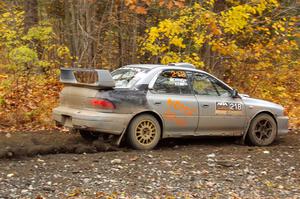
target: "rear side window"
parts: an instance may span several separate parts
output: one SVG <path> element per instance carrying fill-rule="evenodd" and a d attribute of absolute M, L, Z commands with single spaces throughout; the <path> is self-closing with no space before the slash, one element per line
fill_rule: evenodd
<path fill-rule="evenodd" d="M 127 67 L 129 68 L 121 68 L 116 70 L 111 73 L 113 78 L 115 81 L 115 87 L 120 88 L 130 88 L 147 73 L 148 70 L 144 68 L 138 68 L 130 67 L 132 68 Z"/>
<path fill-rule="evenodd" d="M 160 93 L 179 94 L 191 94 L 191 87 L 189 81 L 191 75 L 190 73 L 183 70 L 166 70 L 161 73 L 158 77 L 153 87 L 153 91 Z"/>

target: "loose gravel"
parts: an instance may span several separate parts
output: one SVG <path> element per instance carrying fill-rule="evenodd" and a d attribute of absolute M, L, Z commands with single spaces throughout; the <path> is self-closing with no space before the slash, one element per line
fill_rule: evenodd
<path fill-rule="evenodd" d="M 300 198 L 300 134 L 295 131 L 287 136 L 278 140 L 270 147 L 253 147 L 235 144 L 232 139 L 224 138 L 209 138 L 170 140 L 163 141 L 156 150 L 148 151 L 136 151 L 123 147 L 114 152 L 112 148 L 105 148 L 107 152 L 97 152 L 97 148 L 91 143 L 85 142 L 75 135 L 58 135 L 50 132 L 57 147 L 60 139 L 63 145 L 68 144 L 72 150 L 63 151 L 51 150 L 51 155 L 39 155 L 38 150 L 33 153 L 20 153 L 16 156 L 3 155 L 0 161 L 0 198 L 109 198 L 238 198 Z M 86 146 L 88 150 L 76 151 L 72 145 Z M 0 142 L 0 149 L 5 148 L 3 138 Z M 6 144 L 11 148 L 4 153 L 14 150 L 12 145 Z M 26 151 L 29 146 L 23 143 L 23 147 Z M 22 146 L 14 145 L 20 151 Z M 33 133 L 32 137 L 41 136 Z M 37 141 L 41 146 L 42 141 Z M 13 135 L 9 138 L 5 135 L 6 139 L 10 139 Z M 89 147 L 96 149 L 91 151 Z M 46 138 L 51 143 L 51 139 Z"/>

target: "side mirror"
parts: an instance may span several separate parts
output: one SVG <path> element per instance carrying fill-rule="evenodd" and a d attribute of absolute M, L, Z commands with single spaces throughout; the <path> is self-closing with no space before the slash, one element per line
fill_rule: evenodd
<path fill-rule="evenodd" d="M 238 98 L 239 97 L 238 92 L 236 89 L 233 89 L 231 93 L 231 97 L 234 98 Z"/>
<path fill-rule="evenodd" d="M 153 90 L 153 84 L 149 85 L 151 84 L 148 85 L 148 90 Z"/>

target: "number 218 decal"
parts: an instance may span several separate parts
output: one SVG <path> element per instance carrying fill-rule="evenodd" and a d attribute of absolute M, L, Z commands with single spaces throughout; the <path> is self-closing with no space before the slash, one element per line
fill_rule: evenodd
<path fill-rule="evenodd" d="M 170 71 L 165 71 L 163 74 L 164 77 L 171 78 L 186 78 L 186 73 L 183 71 L 172 70 Z"/>
<path fill-rule="evenodd" d="M 226 114 L 237 113 L 241 113 L 242 109 L 242 103 L 228 102 L 216 102 L 216 114 Z"/>

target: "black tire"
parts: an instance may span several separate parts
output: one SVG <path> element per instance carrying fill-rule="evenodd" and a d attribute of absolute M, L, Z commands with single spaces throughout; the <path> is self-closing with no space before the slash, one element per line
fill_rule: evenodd
<path fill-rule="evenodd" d="M 82 138 L 88 141 L 93 141 L 98 139 L 99 135 L 96 134 L 98 133 L 94 133 L 90 131 L 83 130 L 79 130 L 79 132 Z"/>
<path fill-rule="evenodd" d="M 158 143 L 160 139 L 161 135 L 161 127 L 159 123 L 156 118 L 151 115 L 147 114 L 143 114 L 136 117 L 132 120 L 128 128 L 127 137 L 127 139 L 129 143 L 134 149 L 143 150 L 149 150 L 154 148 Z"/>
<path fill-rule="evenodd" d="M 267 114 L 262 113 L 264 114 L 260 114 L 253 119 L 250 125 L 248 132 L 248 136 L 249 140 L 253 145 L 258 146 L 265 146 L 269 145 L 273 143 L 277 136 L 277 125 L 273 117 Z"/>

